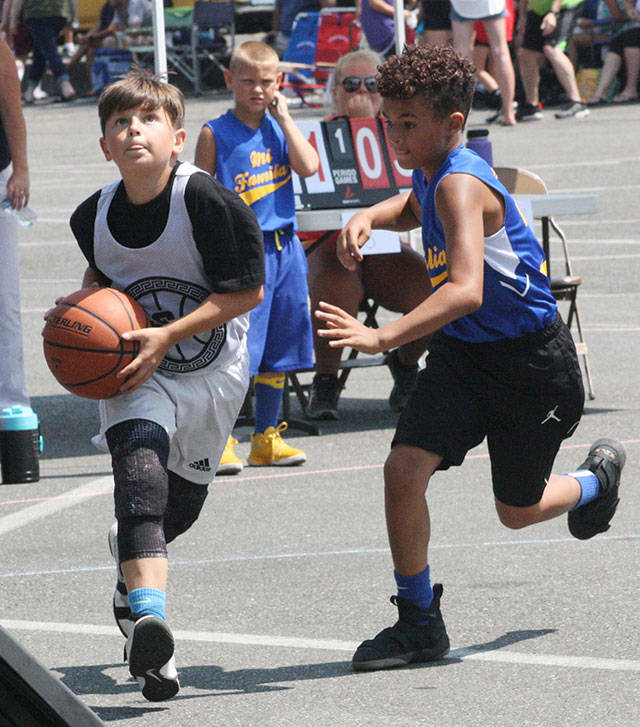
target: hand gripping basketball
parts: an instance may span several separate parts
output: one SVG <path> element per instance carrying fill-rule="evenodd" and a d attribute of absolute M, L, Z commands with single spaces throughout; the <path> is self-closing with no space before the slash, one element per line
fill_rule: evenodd
<path fill-rule="evenodd" d="M 84 398 L 95 399 L 111 398 L 119 393 L 123 380 L 115 376 L 136 357 L 139 347 L 138 341 L 127 341 L 121 337 L 123 333 L 148 327 L 149 323 L 144 309 L 134 300 L 124 293 L 113 288 L 88 287 L 77 291 L 57 302 L 56 306 L 47 315 L 46 323 L 42 332 L 45 359 L 53 375 L 64 388 Z"/>

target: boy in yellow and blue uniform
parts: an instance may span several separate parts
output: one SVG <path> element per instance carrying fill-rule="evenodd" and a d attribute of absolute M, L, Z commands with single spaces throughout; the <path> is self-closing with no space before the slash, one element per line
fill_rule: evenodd
<path fill-rule="evenodd" d="M 277 427 L 286 371 L 313 367 L 313 342 L 308 300 L 306 256 L 297 236 L 292 177 L 292 170 L 302 177 L 313 175 L 318 169 L 318 154 L 296 126 L 289 114 L 286 101 L 278 90 L 282 77 L 278 70 L 278 55 L 263 42 L 245 42 L 235 50 L 225 75 L 227 86 L 234 92 L 234 109 L 203 126 L 196 149 L 195 164 L 214 175 L 226 187 L 236 192 L 255 212 L 264 234 L 266 278 L 264 302 L 251 312 L 248 339 L 251 373 L 255 378 L 255 424 L 248 464 L 256 466 L 302 464 L 306 459 L 305 453 L 286 444 L 279 435 L 286 427 L 286 422 Z M 231 439 L 221 462 L 222 471 L 239 471 L 242 463 L 233 455 Z"/>
<path fill-rule="evenodd" d="M 462 464 L 467 452 L 487 438 L 495 505 L 500 521 L 509 528 L 521 528 L 568 513 L 569 530 L 574 537 L 585 540 L 607 530 L 616 511 L 621 471 L 626 460 L 623 445 L 605 437 L 593 443 L 584 462 L 573 473 L 551 474 L 554 460 L 563 440 L 575 432 L 583 410 L 584 392 L 574 343 L 551 294 L 542 247 L 504 186 L 480 156 L 462 146 L 464 128 L 474 90 L 474 67 L 449 47 L 413 46 L 381 65 L 377 79 L 390 141 L 400 165 L 413 171 L 413 188 L 355 215 L 338 238 L 337 253 L 347 269 L 362 257 L 360 249 L 375 228 L 410 230 L 420 223 L 433 293 L 411 312 L 378 329 L 369 329 L 340 309 L 321 302 L 318 316 L 328 325 L 318 333 L 336 347 L 348 345 L 367 353 L 377 353 L 433 333 L 426 364 L 401 414 L 384 470 L 386 517 L 397 590 L 392 599 L 400 614 L 396 623 L 360 645 L 352 658 L 354 670 L 377 670 L 439 659 L 449 651 L 449 641 L 440 609 L 442 584 L 431 585 L 428 555 L 430 516 L 425 493 L 433 473 Z"/>

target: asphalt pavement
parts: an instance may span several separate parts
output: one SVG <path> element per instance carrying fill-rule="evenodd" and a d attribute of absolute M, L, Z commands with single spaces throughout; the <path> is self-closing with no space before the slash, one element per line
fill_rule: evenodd
<path fill-rule="evenodd" d="M 596 394 L 574 436 L 560 449 L 557 471 L 576 467 L 595 438 L 608 435 L 624 441 L 628 453 L 619 509 L 609 532 L 583 543 L 569 536 L 565 517 L 518 532 L 501 527 L 494 510 L 486 445 L 471 451 L 462 467 L 435 476 L 430 488 L 433 540 L 431 550 L 432 577 L 444 584 L 442 608 L 452 643 L 451 656 L 435 664 L 369 674 L 353 674 L 349 665 L 354 646 L 394 621 L 396 609 L 387 602 L 394 588 L 383 513 L 382 467 L 397 418 L 386 405 L 392 379 L 385 366 L 353 372 L 341 399 L 341 421 L 323 423 L 320 437 L 291 428 L 285 438 L 308 452 L 308 463 L 295 469 L 251 469 L 213 482 L 201 520 L 172 546 L 167 616 L 177 640 L 176 656 L 182 689 L 170 703 L 146 703 L 122 661 L 123 641 L 111 617 L 111 601 L 115 572 L 106 541 L 113 514 L 110 460 L 89 442 L 97 427 L 97 404 L 66 394 L 46 369 L 41 342 L 42 315 L 58 296 L 77 290 L 85 264 L 67 223 L 76 205 L 117 174 L 101 155 L 96 105 L 81 102 L 25 108 L 32 179 L 32 202 L 40 220 L 20 235 L 23 332 L 29 394 L 40 418 L 45 445 L 39 483 L 0 486 L 0 623 L 106 723 L 131 727 L 287 726 L 292 725 L 510 727 L 633 727 L 638 724 L 640 659 L 638 655 L 640 412 L 638 361 L 640 357 L 640 218 L 638 214 L 640 105 L 597 108 L 584 120 L 545 119 L 513 128 L 490 127 L 495 165 L 525 167 L 541 175 L 552 192 L 593 192 L 602 198 L 601 214 L 558 220 L 568 236 L 575 272 L 584 279 L 579 296 Z M 226 109 L 229 97 L 211 95 L 187 101 L 187 148 L 183 158 L 191 162 L 200 125 Z M 240 455 L 247 456 L 249 429 L 238 429 Z M 487 112 L 472 112 L 471 126 L 483 125 Z M 552 265 L 560 264 L 560 248 L 552 246 Z"/>

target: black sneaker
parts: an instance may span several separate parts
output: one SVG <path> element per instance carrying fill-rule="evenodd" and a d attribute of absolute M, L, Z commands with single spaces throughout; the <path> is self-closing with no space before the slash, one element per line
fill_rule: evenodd
<path fill-rule="evenodd" d="M 573 118 L 583 118 L 589 115 L 590 113 L 586 103 L 579 101 L 572 101 L 567 104 L 559 111 L 554 114 L 556 119 Z"/>
<path fill-rule="evenodd" d="M 162 701 L 173 697 L 179 690 L 179 684 L 174 657 L 174 641 L 173 636 L 167 624 L 161 619 L 151 615 L 144 615 L 137 619 L 125 646 L 125 655 L 128 662 L 131 675 L 136 678 L 141 687 L 143 696 L 150 701 Z"/>
<path fill-rule="evenodd" d="M 385 362 L 389 368 L 393 378 L 394 384 L 388 400 L 389 405 L 392 411 L 399 412 L 403 409 L 415 385 L 418 372 L 418 364 L 407 366 L 401 363 L 398 357 L 398 349 L 394 349 L 391 353 L 387 355 Z"/>
<path fill-rule="evenodd" d="M 568 527 L 573 536 L 582 540 L 588 539 L 609 529 L 609 524 L 615 513 L 619 500 L 618 496 L 620 476 L 626 460 L 626 455 L 623 445 L 615 440 L 604 438 L 596 441 L 592 445 L 587 458 L 578 468 L 589 470 L 596 475 L 601 486 L 602 492 L 598 498 L 569 512 L 568 517 Z"/>
<path fill-rule="evenodd" d="M 529 121 L 542 120 L 544 116 L 541 109 L 542 108 L 541 104 L 534 105 L 532 104 L 524 103 L 518 106 L 516 113 L 516 121 Z"/>
<path fill-rule="evenodd" d="M 444 622 L 440 610 L 440 600 L 443 590 L 442 584 L 434 584 L 433 589 L 434 597 L 432 603 L 427 610 L 420 609 L 407 599 L 395 596 L 391 597 L 391 602 L 399 608 L 399 619 L 394 625 L 383 630 L 373 639 L 365 641 L 358 647 L 352 659 L 352 668 L 357 671 L 371 671 L 404 666 L 410 663 L 433 661 L 444 657 L 449 651 L 450 645 Z M 419 622 L 428 619 L 427 623 L 422 626 Z"/>
<path fill-rule="evenodd" d="M 339 419 L 338 409 L 338 402 L 342 387 L 337 376 L 332 374 L 316 374 L 313 379 L 309 396 L 309 401 L 306 408 L 306 416 L 311 419 L 335 420 Z"/>

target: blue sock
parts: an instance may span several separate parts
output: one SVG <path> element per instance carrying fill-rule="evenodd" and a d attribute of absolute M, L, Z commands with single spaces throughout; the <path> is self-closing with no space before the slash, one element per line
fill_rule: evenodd
<path fill-rule="evenodd" d="M 400 575 L 394 569 L 394 576 L 396 580 L 398 591 L 398 596 L 409 600 L 419 608 L 425 610 L 430 606 L 433 599 L 433 593 L 430 581 L 430 570 L 428 565 L 425 570 L 415 575 L 407 576 Z"/>
<path fill-rule="evenodd" d="M 575 509 L 596 499 L 600 496 L 601 492 L 600 482 L 595 474 L 589 470 L 578 470 L 580 471 L 565 473 L 579 481 L 581 488 L 581 495 L 580 499 L 573 509 Z"/>
<path fill-rule="evenodd" d="M 165 621 L 166 592 L 157 589 L 144 587 L 131 590 L 128 595 L 130 608 L 135 615 L 153 615 Z"/>
<path fill-rule="evenodd" d="M 278 422 L 278 417 L 282 401 L 285 375 L 281 374 L 275 377 L 266 377 L 259 374 L 254 377 L 255 403 L 255 418 L 254 433 L 264 433 L 268 427 L 276 427 Z"/>

